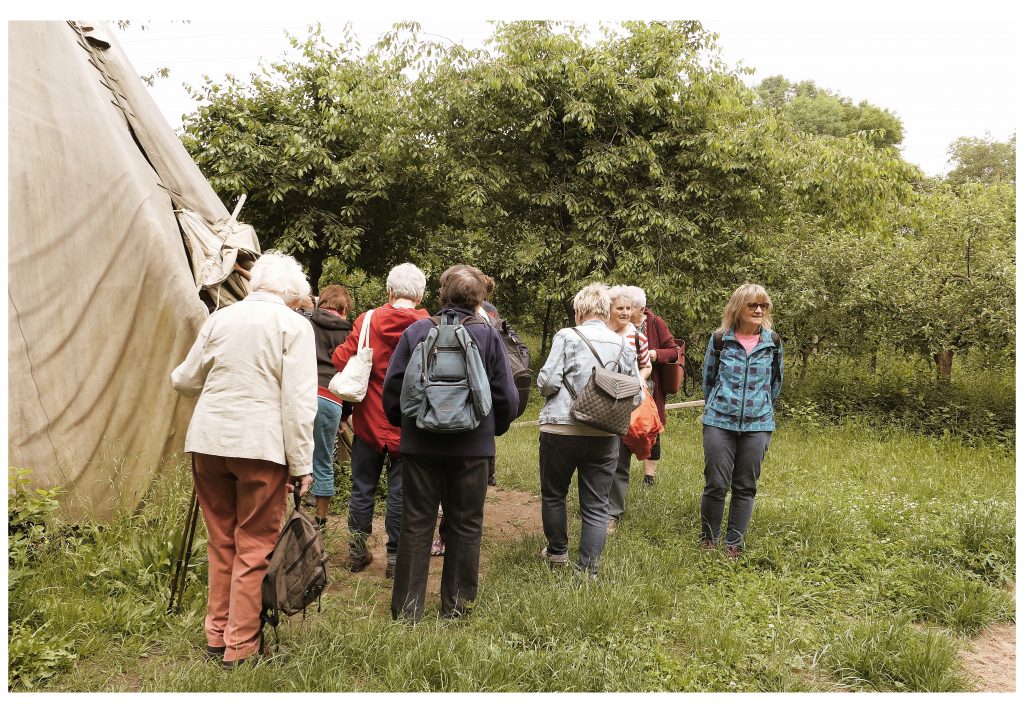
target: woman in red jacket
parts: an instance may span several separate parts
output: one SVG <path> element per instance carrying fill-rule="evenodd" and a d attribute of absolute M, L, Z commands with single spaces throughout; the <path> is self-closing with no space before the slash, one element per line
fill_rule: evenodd
<path fill-rule="evenodd" d="M 352 488 L 348 521 L 350 534 L 348 569 L 355 572 L 365 569 L 372 561 L 373 557 L 366 543 L 371 531 L 376 492 L 382 470 L 386 464 L 388 489 L 385 521 L 387 562 L 384 577 L 393 577 L 401 529 L 403 503 L 402 480 L 402 463 L 399 455 L 400 429 L 390 424 L 384 413 L 382 402 L 383 383 L 392 354 L 406 328 L 412 323 L 430 316 L 428 312 L 417 307 L 423 297 L 426 279 L 421 270 L 411 263 L 404 263 L 391 269 L 386 282 L 388 301 L 372 311 L 369 330 L 369 345 L 373 350 L 372 370 L 364 400 L 353 405 L 352 425 L 354 434 L 351 457 L 351 474 Z M 335 350 L 331 361 L 340 372 L 357 350 L 360 331 L 368 313 L 357 316 L 347 340 Z"/>
<path fill-rule="evenodd" d="M 678 361 L 678 352 L 673 336 L 664 320 L 649 309 L 646 305 L 646 295 L 642 289 L 630 286 L 630 290 L 636 306 L 633 315 L 633 322 L 646 335 L 649 345 L 649 353 L 654 370 L 652 376 L 653 384 L 652 393 L 661 422 L 666 425 L 666 394 L 662 383 L 664 366 Z M 644 484 L 650 486 L 654 485 L 657 468 L 661 457 L 660 434 L 649 459 L 644 461 Z"/>

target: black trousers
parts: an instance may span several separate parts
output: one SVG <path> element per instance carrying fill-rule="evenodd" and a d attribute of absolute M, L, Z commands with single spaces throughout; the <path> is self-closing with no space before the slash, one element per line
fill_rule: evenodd
<path fill-rule="evenodd" d="M 417 622 L 422 617 L 430 562 L 430 551 L 439 503 L 443 509 L 445 521 L 444 531 L 445 547 L 441 587 L 441 616 L 450 618 L 465 615 L 477 594 L 484 505 L 486 495 L 490 457 L 474 457 L 403 455 L 403 520 L 396 565 L 391 607 L 393 619 L 404 618 Z"/>

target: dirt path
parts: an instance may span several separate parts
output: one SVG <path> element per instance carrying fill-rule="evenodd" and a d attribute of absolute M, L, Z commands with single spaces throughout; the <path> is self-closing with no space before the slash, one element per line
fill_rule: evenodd
<path fill-rule="evenodd" d="M 1015 623 L 999 623 L 985 629 L 961 649 L 960 656 L 965 670 L 974 680 L 976 690 L 988 692 L 1015 692 Z"/>
<path fill-rule="evenodd" d="M 374 600 L 389 610 L 391 592 L 390 581 L 383 577 L 386 560 L 386 534 L 384 528 L 383 505 L 378 503 L 377 510 L 380 514 L 373 521 L 373 530 L 368 543 L 374 558 L 369 567 L 361 572 L 353 574 L 345 568 L 347 557 L 347 528 L 345 515 L 333 515 L 329 518 L 327 547 L 330 554 L 331 582 L 327 591 L 333 593 L 350 589 L 357 584 L 380 584 L 374 594 Z M 490 542 L 521 539 L 524 535 L 542 532 L 539 495 L 504 489 L 499 486 L 488 489 L 484 510 L 484 547 L 481 557 L 481 573 L 486 571 L 488 564 L 486 543 Z M 443 557 L 431 557 L 427 589 L 427 608 L 438 603 Z"/>

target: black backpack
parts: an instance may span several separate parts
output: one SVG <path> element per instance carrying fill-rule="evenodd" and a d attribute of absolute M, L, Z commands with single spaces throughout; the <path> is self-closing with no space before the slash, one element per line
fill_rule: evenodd
<path fill-rule="evenodd" d="M 320 607 L 319 600 L 328 582 L 327 573 L 328 556 L 323 543 L 322 534 L 311 516 L 301 508 L 299 490 L 294 491 L 294 510 L 287 520 L 269 557 L 269 565 L 262 584 L 262 608 L 260 616 L 262 624 L 269 624 L 274 627 L 276 641 L 278 624 L 282 613 L 288 617 L 301 611 L 305 616 L 305 610 L 315 599 Z"/>
<path fill-rule="evenodd" d="M 519 403 L 515 418 L 519 417 L 524 413 L 528 402 L 533 379 L 531 367 L 531 356 L 529 348 L 509 325 L 505 319 L 500 318 L 492 323 L 500 336 L 509 360 L 514 381 L 519 397 Z"/>
<path fill-rule="evenodd" d="M 774 329 L 771 333 L 772 340 L 774 347 L 772 361 L 772 381 L 776 382 L 781 379 L 781 356 L 780 349 L 782 341 L 781 336 Z M 711 383 L 713 384 L 717 383 L 720 363 L 721 353 L 724 347 L 724 336 L 722 332 L 717 331 L 712 334 L 713 343 L 714 369 L 712 376 Z"/>

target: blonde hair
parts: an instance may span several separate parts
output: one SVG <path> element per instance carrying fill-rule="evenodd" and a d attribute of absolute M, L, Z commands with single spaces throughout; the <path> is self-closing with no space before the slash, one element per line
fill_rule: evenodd
<path fill-rule="evenodd" d="M 610 315 L 611 303 L 608 286 L 602 283 L 595 282 L 587 285 L 574 296 L 573 303 L 574 310 L 582 315 L 607 321 Z"/>
<path fill-rule="evenodd" d="M 735 330 L 739 325 L 739 318 L 741 313 L 751 301 L 758 301 L 767 303 L 768 307 L 763 312 L 762 326 L 770 330 L 772 326 L 771 312 L 772 306 L 772 301 L 765 288 L 760 285 L 752 283 L 744 283 L 734 291 L 723 311 L 721 325 L 717 331 L 722 334 L 730 329 Z"/>

